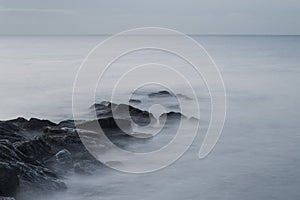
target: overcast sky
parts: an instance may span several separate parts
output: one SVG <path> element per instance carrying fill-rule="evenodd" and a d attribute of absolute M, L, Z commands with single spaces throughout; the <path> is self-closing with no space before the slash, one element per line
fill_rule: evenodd
<path fill-rule="evenodd" d="M 189 34 L 300 34 L 300 0 L 180 0 L 153 0 L 149 1 L 145 0 L 91 0 L 0 0 L 0 34 L 108 34 L 115 33 L 132 28 L 148 26 L 154 26 L 170 28 Z"/>

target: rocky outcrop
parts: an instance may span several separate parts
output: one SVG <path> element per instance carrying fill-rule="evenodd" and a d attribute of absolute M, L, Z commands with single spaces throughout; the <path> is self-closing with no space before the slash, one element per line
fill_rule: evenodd
<path fill-rule="evenodd" d="M 41 193 L 60 190 L 64 190 L 68 187 L 61 181 L 62 176 L 58 171 L 60 170 L 58 166 L 63 163 L 63 155 L 58 153 L 65 148 L 72 148 L 72 153 L 81 152 L 84 148 L 77 134 L 73 131 L 68 131 L 62 128 L 60 128 L 54 123 L 44 120 L 24 120 L 19 118 L 14 120 L 5 121 L 0 122 L 0 196 L 7 197 L 14 197 L 18 192 L 33 191 L 37 193 Z M 34 131 L 40 131 L 39 136 L 32 138 L 25 136 L 34 130 Z M 52 129 L 48 125 L 55 125 Z M 77 144 L 81 144 L 81 146 L 74 147 Z M 41 130 L 43 129 L 47 130 L 44 132 Z M 88 159 L 92 159 L 91 155 Z M 78 160 L 81 160 L 82 155 Z M 45 124 L 48 128 L 44 127 Z"/>
<path fill-rule="evenodd" d="M 124 128 L 132 128 L 132 121 L 141 126 L 148 125 L 154 118 L 152 114 L 129 105 L 123 104 L 116 104 L 108 102 L 102 102 L 91 107 L 96 110 L 98 119 L 91 121 L 83 121 L 76 123 L 77 129 L 73 120 L 69 120 L 63 121 L 57 124 L 50 121 L 33 118 L 28 120 L 23 118 L 19 118 L 6 121 L 0 121 L 0 198 L 13 197 L 20 192 L 32 192 L 43 194 L 47 192 L 62 190 L 68 189 L 66 185 L 62 180 L 67 174 L 74 173 L 84 175 L 91 174 L 96 169 L 103 165 L 95 159 L 86 149 L 79 136 L 83 137 L 92 144 L 99 145 L 95 140 L 100 142 L 101 138 L 98 133 L 94 131 L 94 125 L 98 123 L 105 131 L 105 134 L 113 141 L 116 137 L 118 142 L 120 142 L 119 137 L 132 137 L 123 133 L 119 126 L 120 125 Z M 179 113 L 170 112 L 164 115 L 168 118 L 179 118 L 183 116 Z M 120 145 L 124 145 L 127 141 L 123 139 Z M 102 144 L 104 151 L 106 147 Z M 163 91 L 161 94 L 166 95 Z"/>
<path fill-rule="evenodd" d="M 170 93 L 171 92 L 164 90 L 160 90 L 162 91 L 155 92 L 148 94 L 148 97 L 152 98 L 155 97 L 173 97 L 174 95 Z"/>
<path fill-rule="evenodd" d="M 141 100 L 137 99 L 131 99 L 130 98 L 129 103 L 134 104 L 140 104 L 143 102 Z"/>
<path fill-rule="evenodd" d="M 34 143 L 29 146 L 28 149 L 24 148 L 27 151 L 23 152 L 17 148 L 23 143 L 27 143 L 30 141 L 26 141 L 22 142 L 20 141 L 13 143 L 8 140 L 0 140 L 0 175 L 1 179 L 0 184 L 0 196 L 15 196 L 19 187 L 24 190 L 33 189 L 39 191 L 59 190 L 67 188 L 66 185 L 60 181 L 58 176 L 51 170 L 45 167 L 41 161 L 39 155 L 35 155 L 31 148 L 36 146 Z"/>
<path fill-rule="evenodd" d="M 151 123 L 151 119 L 154 119 L 153 115 L 150 113 L 126 104 L 116 104 L 105 101 L 102 102 L 91 107 L 95 109 L 99 123 L 104 125 L 104 128 L 114 128 L 116 124 L 112 122 L 114 119 L 125 120 L 130 120 L 130 119 L 135 123 L 141 126 L 145 126 Z M 106 126 L 106 124 L 110 125 L 112 126 Z"/>

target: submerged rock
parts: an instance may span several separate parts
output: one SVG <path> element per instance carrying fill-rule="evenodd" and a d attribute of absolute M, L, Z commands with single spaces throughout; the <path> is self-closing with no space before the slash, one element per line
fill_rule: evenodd
<path fill-rule="evenodd" d="M 165 120 L 176 119 L 187 119 L 187 117 L 179 112 L 175 112 L 171 111 L 172 112 L 164 113 L 159 117 L 160 121 L 162 120 L 160 119 L 167 119 Z"/>
<path fill-rule="evenodd" d="M 74 171 L 76 174 L 83 175 L 90 175 L 91 173 L 86 171 L 84 166 L 82 166 L 82 164 L 78 162 L 76 163 L 75 163 L 73 167 L 74 167 Z"/>
<path fill-rule="evenodd" d="M 184 94 L 178 93 L 176 96 L 185 100 L 192 100 L 192 98 Z"/>
<path fill-rule="evenodd" d="M 131 99 L 130 98 L 129 103 L 135 104 L 139 104 L 143 102 L 142 101 L 137 99 Z"/>
<path fill-rule="evenodd" d="M 155 92 L 148 94 L 148 97 L 152 98 L 153 97 L 171 97 L 175 96 L 168 91 L 164 90 L 157 92 Z"/>

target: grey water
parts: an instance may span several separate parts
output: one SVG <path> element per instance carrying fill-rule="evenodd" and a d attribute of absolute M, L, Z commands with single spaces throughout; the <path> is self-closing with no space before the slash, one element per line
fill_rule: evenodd
<path fill-rule="evenodd" d="M 45 196 L 47 200 L 61 198 L 65 200 L 88 199 L 92 200 L 105 199 L 111 200 L 118 199 L 299 199 L 300 173 L 300 114 L 299 110 L 300 102 L 299 90 L 300 80 L 300 36 L 191 36 L 196 40 L 207 50 L 219 68 L 225 83 L 227 98 L 227 112 L 226 121 L 223 132 L 219 141 L 210 155 L 202 160 L 198 160 L 198 153 L 209 119 L 209 97 L 203 83 L 199 83 L 199 89 L 203 90 L 203 98 L 199 98 L 202 115 L 199 133 L 192 145 L 180 159 L 170 166 L 156 172 L 136 175 L 123 173 L 110 169 L 105 169 L 87 177 L 69 176 L 65 181 L 69 188 L 66 192 Z M 0 36 L 0 91 L 2 95 L 0 99 L 0 121 L 21 116 L 28 118 L 33 117 L 49 119 L 57 122 L 66 119 L 72 118 L 72 95 L 73 83 L 77 72 L 83 60 L 92 48 L 107 37 L 105 36 Z M 169 61 L 179 68 L 184 64 L 172 57 L 149 51 L 133 54 L 121 62 L 118 67 L 130 66 L 142 61 L 154 60 L 158 62 Z M 166 106 L 168 110 L 176 110 L 176 105 L 172 102 L 167 101 Z M 101 91 L 97 97 L 99 101 L 107 99 L 105 91 Z M 113 73 L 104 80 L 108 82 L 120 74 Z M 146 101 L 145 97 L 137 93 L 136 97 Z M 186 90 L 178 88 L 184 94 Z M 129 92 L 124 88 L 124 94 Z M 149 101 L 144 107 L 153 102 Z"/>

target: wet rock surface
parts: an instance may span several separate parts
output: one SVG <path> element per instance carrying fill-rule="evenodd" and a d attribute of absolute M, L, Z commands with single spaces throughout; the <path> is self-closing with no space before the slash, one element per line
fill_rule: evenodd
<path fill-rule="evenodd" d="M 99 145 L 96 141 L 101 141 L 101 137 L 95 132 L 93 132 L 93 126 L 98 123 L 105 130 L 109 138 L 131 137 L 123 133 L 119 127 L 120 123 L 124 128 L 131 128 L 133 122 L 141 126 L 148 125 L 153 117 L 151 113 L 147 112 L 126 104 L 115 104 L 108 102 L 102 102 L 91 107 L 95 109 L 97 114 L 97 120 L 91 121 L 83 121 L 77 124 L 76 130 L 74 120 L 69 120 L 63 121 L 57 124 L 48 120 L 44 120 L 33 118 L 28 120 L 23 118 L 19 118 L 6 121 L 0 121 L 0 199 L 18 198 L 17 194 L 22 194 L 22 199 L 32 192 L 42 194 L 53 191 L 62 191 L 67 189 L 67 185 L 63 182 L 65 175 L 73 173 L 83 175 L 88 175 L 93 173 L 93 171 L 104 165 L 95 159 L 84 146 L 79 136 L 84 137 L 92 144 Z M 179 118 L 181 113 L 167 113 L 166 117 Z M 107 147 L 103 145 L 104 152 Z"/>
<path fill-rule="evenodd" d="M 19 118 L 12 120 L 0 122 L 0 196 L 7 197 L 15 197 L 17 193 L 32 193 L 30 192 L 41 193 L 68 189 L 63 180 L 63 175 L 67 172 L 73 170 L 73 160 L 81 163 L 87 161 L 95 165 L 100 165 L 85 149 L 75 129 L 71 128 L 61 127 L 54 123 L 47 120 L 40 120 L 36 119 L 27 120 Z M 35 136 L 31 137 L 34 130 Z M 86 166 L 82 164 L 80 166 Z"/>

